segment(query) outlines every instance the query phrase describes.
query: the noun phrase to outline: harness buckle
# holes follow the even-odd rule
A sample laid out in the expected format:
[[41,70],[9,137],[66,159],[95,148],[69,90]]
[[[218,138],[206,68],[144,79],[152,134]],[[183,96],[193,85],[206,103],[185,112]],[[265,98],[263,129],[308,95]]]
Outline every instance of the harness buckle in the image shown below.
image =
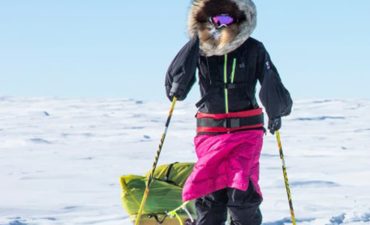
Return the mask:
[[241,126],[241,123],[240,118],[227,118],[225,119],[224,119],[223,123],[223,127],[228,128],[237,128]]

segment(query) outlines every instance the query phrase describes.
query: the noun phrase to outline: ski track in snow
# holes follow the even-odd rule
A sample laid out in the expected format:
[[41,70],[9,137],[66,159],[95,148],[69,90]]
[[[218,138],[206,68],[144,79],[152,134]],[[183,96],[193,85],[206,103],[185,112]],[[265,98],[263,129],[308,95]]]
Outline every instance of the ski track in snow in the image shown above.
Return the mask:
[[[83,225],[87,224],[106,225],[127,225],[131,223],[127,215],[121,207],[119,177],[128,174],[143,174],[150,169],[163,129],[169,106],[168,102],[147,102],[130,99],[80,99],[0,97],[0,225]],[[370,100],[353,100],[309,99],[296,101],[292,115],[283,120],[282,138],[288,172],[297,221],[301,225],[357,225],[370,224],[370,153],[368,149],[370,145]],[[264,218],[264,225],[281,225],[290,224],[290,216],[282,174],[280,160],[274,137],[267,134],[261,159],[261,185],[264,196],[262,207]],[[195,123],[194,116],[196,110],[192,103],[177,103],[175,112],[160,159],[160,164],[178,161],[183,162],[195,161],[193,140]]]

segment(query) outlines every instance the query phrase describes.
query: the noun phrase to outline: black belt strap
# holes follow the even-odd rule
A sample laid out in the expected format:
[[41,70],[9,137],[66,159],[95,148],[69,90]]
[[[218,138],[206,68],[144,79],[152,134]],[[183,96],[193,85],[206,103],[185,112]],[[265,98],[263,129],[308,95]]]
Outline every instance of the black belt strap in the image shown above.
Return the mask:
[[197,126],[200,127],[216,127],[233,128],[237,128],[245,126],[250,126],[258,124],[263,124],[264,122],[264,117],[262,113],[261,115],[251,116],[252,117],[238,118],[227,118],[218,120],[210,118],[198,118],[197,121]]

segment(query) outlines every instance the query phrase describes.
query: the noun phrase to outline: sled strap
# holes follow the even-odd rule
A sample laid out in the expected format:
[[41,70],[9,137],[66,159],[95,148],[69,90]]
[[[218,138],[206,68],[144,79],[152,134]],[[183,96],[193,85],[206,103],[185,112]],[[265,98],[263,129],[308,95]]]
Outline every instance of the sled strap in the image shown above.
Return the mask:
[[176,213],[175,215],[177,219],[178,220],[180,225],[184,225],[182,220],[178,214]]
[[179,162],[175,162],[175,163],[170,164],[167,169],[166,174],[164,178],[164,181],[170,183],[175,183],[170,180],[170,176],[173,166]]
[[[194,220],[191,214],[186,207],[186,205],[182,207],[182,208],[188,216],[192,223],[194,223]],[[188,202],[185,203],[188,204]]]
[[162,219],[158,219],[160,218],[156,215],[150,215],[149,218],[154,218],[156,220],[157,224],[163,224],[167,217],[167,215],[165,215]]
[[190,213],[187,209],[186,207],[189,202],[188,200],[187,202],[185,202],[180,206],[172,211],[168,212],[167,214],[172,217],[176,217],[179,221],[180,225],[183,225],[183,223],[180,217],[179,217],[177,212],[180,210],[184,210],[185,212],[188,216],[191,222],[194,223],[195,220],[194,219]]

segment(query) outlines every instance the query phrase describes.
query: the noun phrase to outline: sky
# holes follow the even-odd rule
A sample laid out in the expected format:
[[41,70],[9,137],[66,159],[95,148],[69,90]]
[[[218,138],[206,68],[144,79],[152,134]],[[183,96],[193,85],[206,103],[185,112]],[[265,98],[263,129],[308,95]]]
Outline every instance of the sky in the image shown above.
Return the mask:
[[[187,14],[190,4],[189,0],[136,1],[108,0],[103,1],[91,0],[65,0],[61,1],[41,0],[0,1],[0,96],[107,97],[130,98],[145,100],[161,100],[165,98],[164,77],[171,60],[188,39],[186,28]],[[280,73],[281,78],[294,99],[311,98],[370,98],[370,65],[369,61],[370,43],[370,1],[360,0],[355,1],[335,0],[287,1],[255,0],[258,12],[258,24],[253,36],[264,43]],[[198,86],[194,86],[187,101],[195,101],[199,96]]]

